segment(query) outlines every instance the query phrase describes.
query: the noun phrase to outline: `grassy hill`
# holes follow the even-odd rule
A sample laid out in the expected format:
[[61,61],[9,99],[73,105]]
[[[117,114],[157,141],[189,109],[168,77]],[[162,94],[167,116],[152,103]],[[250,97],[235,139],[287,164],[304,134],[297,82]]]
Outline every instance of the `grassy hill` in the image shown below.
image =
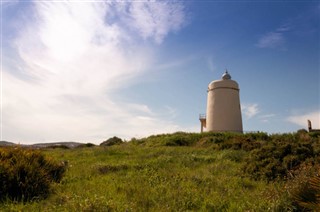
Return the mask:
[[[227,133],[179,133],[151,136],[147,138],[131,140],[118,145],[108,146],[98,146],[69,149],[47,149],[41,150],[45,156],[68,162],[68,168],[65,176],[60,183],[55,184],[51,195],[46,200],[27,202],[23,203],[6,200],[0,203],[0,211],[171,211],[296,211],[304,209],[316,209],[319,205],[318,192],[317,188],[312,187],[312,182],[317,180],[316,174],[319,174],[320,150],[320,135],[303,131],[291,134],[268,135],[264,133],[235,134]],[[308,203],[310,198],[314,200],[314,204]]]

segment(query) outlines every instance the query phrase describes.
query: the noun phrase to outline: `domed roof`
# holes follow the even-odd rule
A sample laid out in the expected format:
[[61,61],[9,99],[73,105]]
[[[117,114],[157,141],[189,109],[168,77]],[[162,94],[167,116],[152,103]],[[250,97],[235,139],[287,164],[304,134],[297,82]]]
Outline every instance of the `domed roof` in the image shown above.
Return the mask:
[[224,74],[222,75],[222,79],[225,80],[230,80],[231,79],[231,75],[229,74],[227,70],[226,70]]
[[218,80],[215,80],[210,83],[209,83],[208,87],[208,91],[218,88],[230,88],[234,89],[239,90],[239,86],[237,82],[233,80],[231,80],[231,77],[227,70],[226,70],[224,74],[222,75],[222,79]]

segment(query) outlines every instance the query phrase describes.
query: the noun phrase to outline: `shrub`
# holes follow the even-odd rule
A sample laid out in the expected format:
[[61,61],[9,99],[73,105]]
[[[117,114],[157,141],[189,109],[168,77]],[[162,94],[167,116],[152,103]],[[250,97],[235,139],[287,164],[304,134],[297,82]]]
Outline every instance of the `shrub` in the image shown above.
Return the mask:
[[70,147],[66,145],[60,144],[56,144],[58,145],[50,145],[45,148],[49,149],[70,149]]
[[269,140],[269,137],[267,133],[263,132],[257,132],[253,133],[247,133],[243,135],[251,140],[262,140],[266,141]]
[[17,201],[27,201],[46,198],[49,194],[51,190],[51,184],[54,182],[60,182],[60,181],[64,175],[66,168],[65,164],[56,162],[50,159],[44,157],[44,156],[40,151],[20,148],[0,148],[0,200],[5,200],[6,198]]
[[163,135],[161,139],[163,140],[160,142],[166,146],[190,146],[195,144],[201,140],[202,136],[202,135],[197,133],[193,133],[175,132],[177,133]]
[[191,144],[192,143],[190,137],[186,135],[180,134],[172,134],[174,135],[167,136],[165,139],[165,145],[168,146],[187,146]]
[[115,136],[111,138],[110,138],[107,140],[101,143],[100,146],[108,146],[117,145],[123,143],[122,139],[119,138]]
[[286,189],[288,192],[297,211],[319,211],[320,207],[320,170],[318,165],[315,166],[311,164],[304,163],[297,169],[291,172],[290,173],[290,177],[286,185]]
[[311,132],[309,133],[310,137],[315,138],[320,138],[320,132]]
[[305,129],[301,129],[297,130],[297,133],[298,135],[303,134],[308,134],[308,131]]
[[218,145],[220,150],[227,149],[240,150],[249,151],[260,148],[262,144],[262,142],[261,141],[257,141],[245,135],[240,135],[242,136],[236,136],[227,140],[222,141],[224,142],[219,142]]
[[92,147],[93,147],[96,145],[91,143],[87,143],[85,144],[81,144],[78,146],[76,147],[79,148]]
[[249,173],[253,178],[258,179],[274,180],[280,177],[281,178],[285,177],[289,171],[296,169],[301,164],[307,161],[312,161],[316,162],[316,155],[314,151],[313,145],[309,142],[300,141],[294,136],[296,135],[288,134],[286,135],[277,135],[273,137],[273,140],[266,143],[259,148],[252,150],[247,158],[247,163],[244,168],[245,172]]

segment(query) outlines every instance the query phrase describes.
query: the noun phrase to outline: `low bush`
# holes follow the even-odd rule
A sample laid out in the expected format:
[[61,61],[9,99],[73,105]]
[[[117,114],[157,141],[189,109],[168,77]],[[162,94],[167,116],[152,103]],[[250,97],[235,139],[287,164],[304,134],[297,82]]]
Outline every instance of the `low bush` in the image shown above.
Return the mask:
[[139,139],[132,139],[131,143],[136,145],[153,146],[193,146],[209,148],[216,150],[235,150],[241,152],[241,158],[232,158],[236,161],[245,160],[244,172],[257,180],[262,180],[272,181],[278,179],[283,179],[287,175],[289,171],[293,170],[299,167],[302,163],[307,161],[315,163],[320,163],[320,137],[315,133],[310,133],[305,130],[300,130],[295,133],[275,134],[269,135],[263,132],[245,133],[244,134],[227,132],[222,132],[190,133],[178,132],[171,134],[154,135],[147,138]]
[[66,145],[60,144],[56,144],[58,145],[50,145],[45,148],[49,149],[70,149],[70,147]]
[[49,194],[51,190],[51,184],[54,182],[60,182],[66,170],[66,165],[63,163],[59,163],[50,159],[45,157],[40,151],[28,149],[16,148],[0,148],[0,201],[7,199],[18,201],[28,201],[46,198]]
[[263,132],[254,132],[250,133],[247,133],[243,135],[251,140],[255,140],[256,141],[260,140],[267,141],[271,138],[270,137],[267,133]]
[[295,170],[290,172],[288,180],[286,184],[286,189],[289,194],[292,201],[293,206],[295,207],[296,211],[320,211],[320,165],[313,165],[309,163],[303,163],[299,168]]
[[276,142],[272,141],[268,142],[260,147],[262,148],[252,150],[249,155],[246,159],[247,163],[244,169],[246,173],[249,173],[253,178],[257,179],[265,179],[269,181],[274,180],[278,178],[283,178],[287,175],[289,171],[296,169],[301,164],[307,161],[311,161],[316,162],[316,155],[315,155],[312,143],[308,142],[303,142],[287,141],[279,142],[277,137]]
[[100,146],[108,146],[117,145],[123,143],[122,139],[119,138],[115,136],[111,138],[110,138],[107,140],[101,143]]
[[136,145],[153,146],[191,146],[197,143],[205,134],[194,133],[176,132],[177,133],[169,134],[165,134],[153,135],[146,138],[140,139],[132,139],[130,142]]
[[96,145],[92,143],[84,143],[86,144],[81,144],[78,146],[76,147],[78,148],[82,148],[91,147],[95,147]]
[[195,142],[193,141],[191,136],[186,135],[188,134],[180,133],[176,133],[169,136],[166,136],[164,140],[165,144],[165,146],[188,146]]
[[251,140],[251,139],[245,136],[240,136],[242,137],[235,137],[233,138],[220,143],[218,145],[220,150],[227,149],[240,150],[249,151],[260,148],[262,144],[260,141]]
[[320,132],[311,132],[309,133],[310,137],[315,138],[319,138],[320,140]]

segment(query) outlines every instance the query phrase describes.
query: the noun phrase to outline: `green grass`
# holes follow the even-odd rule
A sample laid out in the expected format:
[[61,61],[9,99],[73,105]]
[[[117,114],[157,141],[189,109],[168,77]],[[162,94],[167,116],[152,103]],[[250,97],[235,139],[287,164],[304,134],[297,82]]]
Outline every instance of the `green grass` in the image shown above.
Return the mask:
[[[283,201],[276,196],[271,195],[274,191],[278,195],[281,184],[271,185],[264,182],[254,181],[242,176],[241,154],[234,159],[234,154],[239,154],[234,150],[215,151],[211,149],[203,148],[179,147],[139,147],[131,145],[124,145],[107,148],[88,148],[69,150],[50,150],[45,153],[59,159],[69,161],[69,169],[61,183],[56,185],[55,192],[49,199],[38,202],[24,204],[8,202],[0,206],[0,210],[17,210],[32,211],[36,210],[47,211],[57,210],[62,211],[106,211],[110,210],[123,211],[142,211],[147,210],[156,211],[217,210],[239,211],[252,210],[265,210],[280,207]],[[266,194],[270,194],[268,198],[264,198]]]
[[[155,136],[118,145],[106,147],[97,146],[88,148],[68,149],[49,149],[41,151],[46,155],[61,161],[68,161],[68,169],[62,181],[54,185],[54,192],[45,200],[24,203],[8,201],[0,203],[0,211],[294,211],[295,206],[288,190],[288,182],[284,180],[269,181],[262,179],[254,179],[245,171],[248,164],[248,158],[253,157],[251,149],[259,148],[273,138],[260,133],[256,135],[231,135],[195,134],[188,136],[183,133],[181,138],[177,134],[169,135]],[[244,145],[244,141],[253,143],[253,147],[248,148],[248,144]],[[264,139],[257,145],[258,140]],[[317,143],[320,137],[316,137]]]

